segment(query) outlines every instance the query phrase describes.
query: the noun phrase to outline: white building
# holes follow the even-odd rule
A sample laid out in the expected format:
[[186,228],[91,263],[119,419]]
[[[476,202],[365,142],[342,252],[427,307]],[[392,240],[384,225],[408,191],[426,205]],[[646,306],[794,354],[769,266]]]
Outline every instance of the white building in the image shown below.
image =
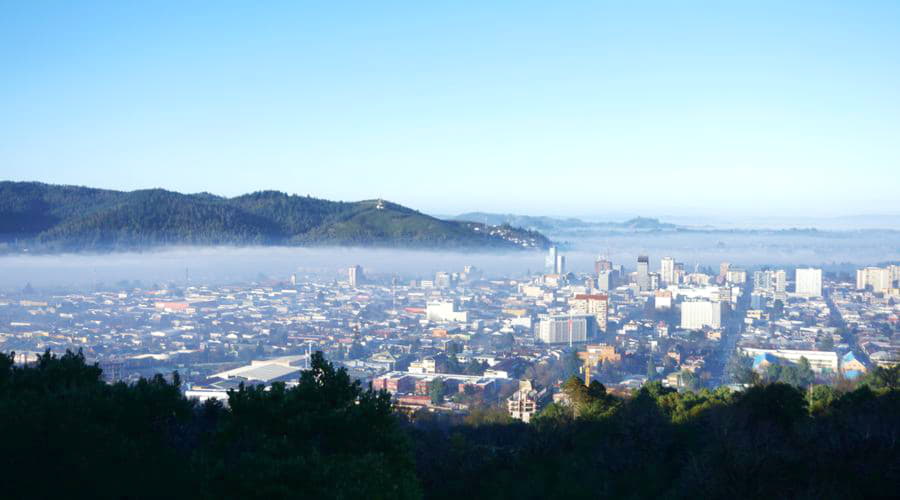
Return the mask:
[[544,402],[548,399],[549,393],[546,388],[539,391],[534,386],[533,382],[529,380],[521,380],[519,384],[519,390],[507,399],[509,415],[513,418],[528,423],[533,416],[540,410]]
[[358,265],[354,265],[348,269],[348,282],[351,287],[356,288],[364,280],[364,276],[362,267]]
[[675,263],[674,258],[670,257],[664,257],[661,259],[660,276],[662,283],[667,286],[667,285],[676,284],[675,275]]
[[588,314],[594,316],[598,327],[601,331],[606,331],[608,319],[609,296],[605,294],[577,294],[568,301],[571,308],[571,312],[578,314]]
[[796,271],[796,294],[807,297],[822,297],[822,270],[814,268],[798,268]]
[[542,317],[538,327],[538,340],[546,344],[570,344],[584,342],[594,335],[596,327],[595,319],[593,315],[583,314],[573,314],[571,315],[555,315]]
[[761,354],[769,354],[777,358],[794,363],[798,363],[801,358],[806,358],[810,364],[812,370],[819,373],[836,373],[838,369],[838,357],[836,353],[832,351],[815,351],[801,350],[779,349],[772,349],[750,348],[749,347],[739,349],[743,354],[750,357],[754,357]]
[[681,304],[681,328],[688,330],[699,330],[704,327],[721,328],[722,316],[722,307],[721,302],[713,301],[697,300],[699,301],[686,301]]
[[457,311],[455,302],[449,301],[442,301],[440,302],[429,302],[426,307],[426,320],[436,322],[451,322],[466,323],[468,319],[468,313],[465,311]]
[[856,288],[861,290],[866,289],[867,286],[871,286],[873,291],[877,293],[883,293],[892,288],[893,277],[890,269],[874,267],[868,267],[866,268],[857,270],[857,283]]

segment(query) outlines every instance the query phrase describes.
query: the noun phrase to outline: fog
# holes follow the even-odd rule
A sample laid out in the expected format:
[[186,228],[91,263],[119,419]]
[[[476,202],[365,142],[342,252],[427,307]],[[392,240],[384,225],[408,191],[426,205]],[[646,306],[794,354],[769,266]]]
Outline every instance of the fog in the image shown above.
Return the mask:
[[[0,288],[7,290],[20,289],[29,283],[36,288],[85,288],[100,285],[114,287],[124,280],[139,281],[144,285],[244,283],[263,280],[287,280],[293,272],[302,279],[312,276],[328,279],[343,278],[347,267],[356,264],[363,266],[367,274],[378,276],[395,275],[400,279],[429,278],[437,271],[460,271],[466,265],[474,265],[486,272],[486,277],[520,277],[543,269],[544,253],[534,251],[503,252],[419,251],[393,249],[265,247],[178,247],[152,251],[103,254],[10,255],[0,257]],[[605,255],[631,269],[638,254],[651,256],[651,269],[657,269],[659,257],[669,255],[686,264],[689,270],[696,264],[715,266],[722,261],[749,268],[765,265],[791,266],[814,265],[836,270],[900,260],[900,232],[824,232],[816,234],[692,233],[618,234],[606,237],[561,242],[570,271],[590,271],[596,255]]]

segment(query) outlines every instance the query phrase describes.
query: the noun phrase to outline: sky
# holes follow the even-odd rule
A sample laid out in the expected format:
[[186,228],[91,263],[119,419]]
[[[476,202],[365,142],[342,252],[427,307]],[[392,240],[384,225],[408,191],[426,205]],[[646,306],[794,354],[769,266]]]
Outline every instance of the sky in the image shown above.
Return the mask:
[[544,215],[591,215],[621,213],[692,215],[828,215],[900,213],[900,2],[762,2],[247,2],[243,1],[61,2],[0,0],[0,178],[129,190],[155,187],[232,196],[265,188],[338,200],[385,198],[431,213],[452,214],[476,210]]

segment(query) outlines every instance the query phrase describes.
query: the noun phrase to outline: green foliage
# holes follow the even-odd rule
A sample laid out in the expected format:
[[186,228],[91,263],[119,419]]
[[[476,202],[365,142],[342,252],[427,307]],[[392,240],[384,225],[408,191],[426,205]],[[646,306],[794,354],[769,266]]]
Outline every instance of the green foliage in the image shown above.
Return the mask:
[[57,357],[47,353],[28,366],[14,366],[12,356],[0,355],[0,424],[5,431],[0,468],[6,498],[57,498],[63,496],[95,498],[311,498],[415,498],[420,495],[407,440],[399,426],[386,393],[362,390],[358,382],[352,383],[344,370],[335,370],[318,352],[295,388],[276,383],[269,391],[255,385],[230,392],[228,409],[215,400],[199,406],[181,395],[177,373],[171,382],[160,376],[130,384],[104,384],[99,367],[86,364],[80,352]]
[[726,373],[732,382],[742,384],[753,384],[759,382],[759,375],[752,370],[753,359],[748,356],[744,356],[734,353],[729,359],[726,365]]
[[766,367],[766,371],[764,377],[766,381],[772,383],[777,382],[803,388],[810,386],[815,381],[815,375],[811,368],[807,358],[801,357],[800,361],[796,364],[787,364],[783,365],[773,364]]
[[900,390],[900,364],[889,368],[881,367],[877,367],[866,375],[861,382],[863,384],[875,389]]
[[48,353],[29,366],[14,365],[12,356],[0,355],[0,425],[5,430],[0,477],[7,498],[89,497],[94,498],[396,498],[628,498],[870,498],[890,496],[900,482],[900,448],[896,444],[900,406],[896,369],[872,371],[854,390],[817,386],[805,391],[785,383],[759,384],[738,393],[722,389],[679,392],[652,381],[627,398],[613,397],[596,381],[587,387],[575,376],[561,386],[571,404],[550,404],[534,418],[532,426],[513,421],[499,408],[477,408],[463,421],[433,416],[404,424],[393,415],[388,394],[364,389],[317,353],[295,387],[275,383],[269,390],[245,385],[229,394],[229,408],[214,400],[199,406],[181,396],[177,374],[169,380],[159,376],[132,384],[104,384],[99,367],[86,364],[81,354],[68,352],[59,358]]
[[488,426],[510,424],[515,422],[506,410],[496,407],[477,407],[470,410],[469,414],[465,417],[464,421],[466,425],[475,426]]
[[204,193],[187,195],[158,189],[124,192],[20,182],[0,182],[0,241],[14,242],[46,250],[114,249],[177,244],[269,244],[288,245],[331,244],[521,248],[512,238],[532,240],[538,248],[548,246],[550,242],[540,233],[509,227],[501,228],[503,235],[475,230],[473,223],[441,220],[395,204],[372,200],[353,203],[337,202],[270,191],[257,192],[233,198],[224,198]]
[[561,389],[572,406],[573,414],[576,418],[589,419],[599,419],[616,410],[619,400],[607,393],[604,385],[594,380],[587,387],[582,379],[572,376],[562,384]]
[[444,397],[446,393],[446,388],[445,383],[442,377],[435,377],[429,384],[429,395],[431,399],[432,404],[438,405],[443,403]]

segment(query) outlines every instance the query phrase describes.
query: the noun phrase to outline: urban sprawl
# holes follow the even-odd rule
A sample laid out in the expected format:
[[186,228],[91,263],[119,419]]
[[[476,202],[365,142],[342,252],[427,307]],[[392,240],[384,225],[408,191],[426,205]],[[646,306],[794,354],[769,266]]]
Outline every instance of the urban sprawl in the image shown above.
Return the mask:
[[567,372],[604,383],[609,391],[627,394],[649,380],[660,380],[665,386],[694,389],[727,385],[738,391],[753,377],[777,377],[785,368],[823,384],[851,381],[877,366],[890,367],[900,363],[900,265],[861,268],[853,276],[823,273],[822,268],[743,269],[724,262],[716,269],[685,266],[669,256],[652,263],[646,255],[625,266],[599,257],[591,274],[567,272],[565,256],[553,246],[547,255],[545,272],[522,279],[486,278],[482,271],[471,266],[409,281],[392,276],[368,276],[360,266],[352,266],[338,279],[308,278],[225,286],[192,285],[149,287],[126,286],[87,293],[23,291],[0,295],[0,350],[14,351],[18,362],[28,362],[44,351],[82,350],[87,359],[99,363],[109,381],[132,380],[157,373],[179,372],[186,396],[227,401],[228,391],[242,384],[295,384],[313,351],[322,351],[329,360],[366,385],[391,392],[398,409],[465,414],[475,407],[492,406],[526,422],[548,402],[566,400],[559,388]]

